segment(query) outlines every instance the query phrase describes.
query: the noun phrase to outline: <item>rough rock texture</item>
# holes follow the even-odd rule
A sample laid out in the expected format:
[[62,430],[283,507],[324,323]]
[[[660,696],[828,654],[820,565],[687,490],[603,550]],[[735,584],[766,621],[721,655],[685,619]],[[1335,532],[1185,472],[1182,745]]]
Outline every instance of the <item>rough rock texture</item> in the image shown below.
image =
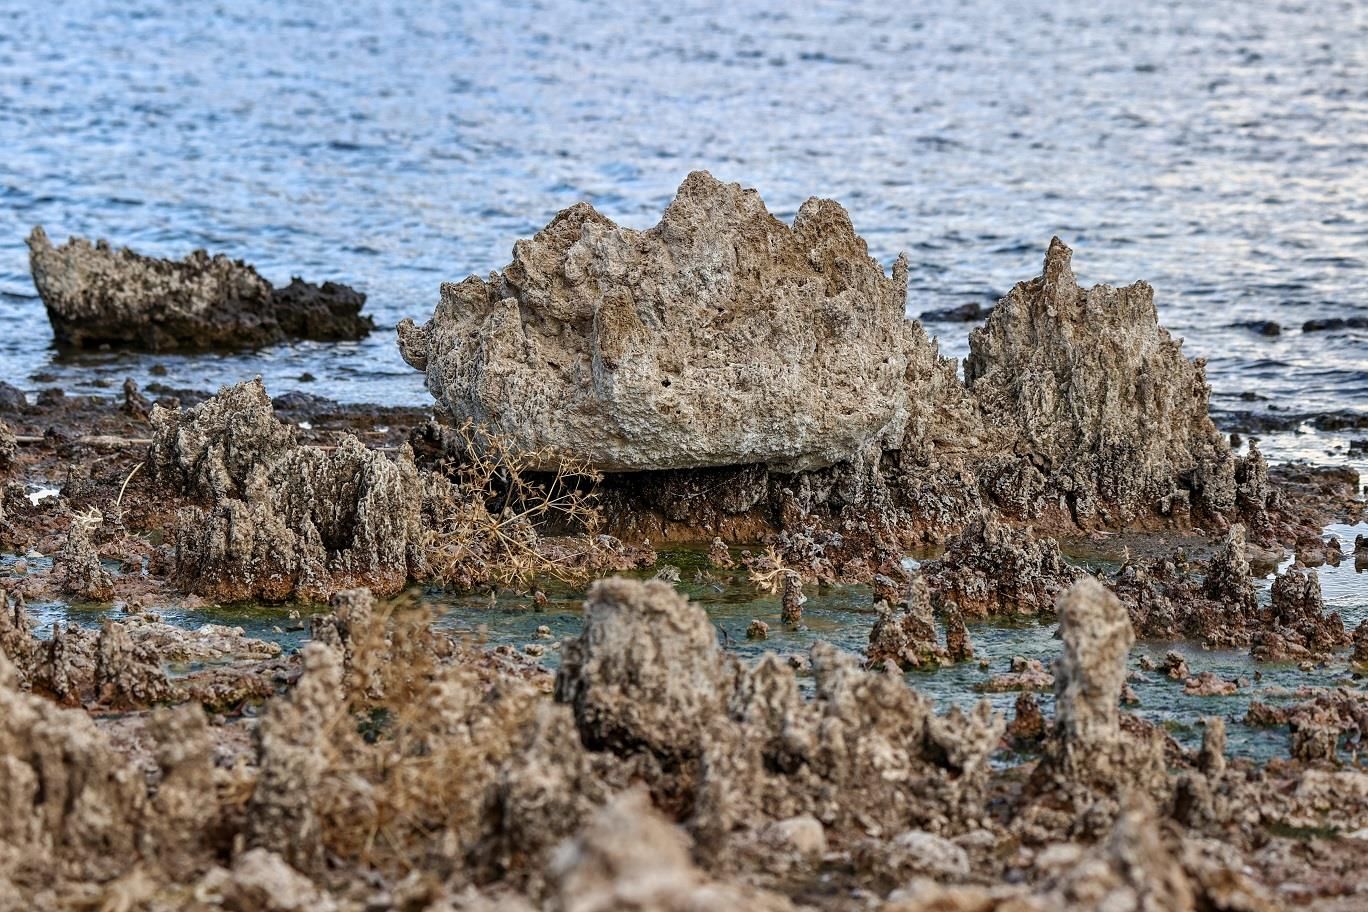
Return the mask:
[[1010,527],[984,514],[979,514],[961,534],[950,541],[943,556],[924,565],[923,574],[941,605],[953,600],[964,614],[972,616],[1038,614],[1050,612],[1059,596],[1081,575],[1081,571],[1065,562],[1054,539],[1035,539],[1030,530]]
[[1118,711],[1126,681],[1126,659],[1134,638],[1125,607],[1093,577],[1083,577],[1061,598],[1057,607],[1064,650],[1055,664],[1055,720],[1045,742],[1042,760],[1033,774],[1029,792],[1038,797],[1011,824],[1028,840],[1041,840],[1043,831],[1062,830],[1089,837],[1100,835],[1115,823],[1127,795],[1139,794],[1160,802],[1169,800],[1162,732]]
[[189,410],[153,409],[154,438],[147,462],[152,475],[177,491],[205,501],[209,508],[189,507],[179,512],[176,525],[176,577],[186,590],[212,598],[281,600],[291,596],[323,599],[336,590],[363,585],[383,595],[397,591],[422,567],[421,488],[411,451],[405,446],[396,461],[370,450],[349,435],[333,450],[295,445],[293,431],[275,418],[264,386],[257,380],[226,388],[211,399]]
[[[7,470],[13,462],[17,451],[17,444],[15,436],[11,429],[4,421],[0,421],[0,471]],[[0,507],[0,520],[3,520],[3,507]]]
[[872,669],[890,661],[902,668],[934,667],[951,662],[948,649],[937,644],[930,593],[924,578],[919,573],[913,580],[906,599],[899,610],[894,610],[885,601],[878,604],[878,616],[871,629],[867,653],[867,665]]
[[1121,759],[1113,755],[1119,735],[1119,702],[1126,675],[1126,659],[1134,640],[1128,615],[1119,601],[1093,578],[1080,579],[1060,600],[1058,610],[1064,649],[1056,668],[1056,733],[1063,746],[1062,759],[1067,769],[1093,772]]
[[1059,501],[1080,524],[1122,525],[1150,514],[1197,508],[1224,514],[1235,508],[1235,462],[1223,437],[1208,418],[1208,391],[1202,362],[1187,361],[1180,347],[1158,323],[1152,288],[1143,281],[1121,289],[1101,285],[1085,290],[1078,286],[1070,264],[1072,251],[1056,237],[1047,252],[1041,277],[1017,285],[993,309],[985,326],[972,331],[964,376],[989,427],[1012,429],[1015,439],[1002,455],[987,458],[977,472],[1000,506],[1011,514],[1029,518]]
[[253,848],[238,856],[231,870],[216,868],[207,873],[196,886],[195,895],[213,908],[221,908],[233,912],[333,912],[339,907],[331,898],[323,894],[313,882],[289,865],[280,854],[259,848]]
[[17,677],[9,660],[0,653],[0,794],[5,813],[0,816],[0,855],[18,851],[17,870],[7,876],[20,883],[50,879],[56,874],[101,880],[120,874],[138,851],[134,822],[144,799],[143,785],[135,771],[117,758],[87,712],[60,708],[44,698],[17,691]]
[[249,845],[278,852],[292,866],[307,872],[319,870],[323,854],[320,825],[314,803],[316,790],[329,762],[328,747],[334,727],[344,712],[342,685],[342,660],[339,652],[321,644],[310,644],[304,651],[305,672],[287,700],[272,701],[259,729],[260,775],[247,809]]
[[1106,582],[1127,607],[1136,634],[1144,639],[1195,639],[1208,648],[1236,648],[1250,645],[1270,621],[1261,615],[1247,559],[1243,525],[1237,524],[1232,527],[1208,562],[1191,561],[1180,551],[1171,556],[1147,561],[1129,560]]
[[1335,611],[1326,615],[1318,574],[1295,563],[1273,581],[1269,606],[1262,610],[1260,629],[1254,634],[1252,652],[1256,659],[1267,661],[1301,660],[1313,656],[1325,656],[1350,643],[1350,637],[1339,614]]
[[62,550],[54,562],[54,572],[62,591],[89,601],[110,601],[114,594],[113,579],[102,566],[85,523],[76,518],[72,523]]
[[1368,666],[1368,619],[1364,619],[1355,629],[1352,640],[1353,644],[1351,659],[1354,664],[1362,666]]
[[562,912],[697,912],[710,909],[745,909],[769,912],[792,909],[791,903],[783,896],[710,880],[691,860],[686,836],[657,813],[643,792],[631,790],[605,807],[573,841],[566,844],[552,863],[552,875],[556,886],[548,908]]
[[106,621],[102,626],[97,643],[94,674],[95,700],[101,705],[117,709],[145,707],[166,699],[170,693],[170,684],[161,666],[161,659],[156,650],[145,644],[135,644],[126,627],[118,622]]
[[897,441],[907,412],[906,263],[900,259],[889,278],[871,258],[841,205],[809,199],[790,228],[770,215],[756,192],[697,171],[686,178],[658,225],[644,232],[621,228],[584,203],[565,210],[531,240],[519,241],[505,271],[444,286],[434,317],[421,329],[408,320],[399,326],[400,350],[410,365],[426,373],[429,390],[458,419],[471,418],[513,438],[520,448],[582,459],[607,472],[761,463],[797,469],[824,467],[849,458],[875,440]]
[[42,228],[36,226],[28,239],[33,280],[45,304],[58,344],[80,348],[127,347],[156,351],[260,347],[296,337],[323,340],[361,339],[375,327],[371,319],[359,315],[365,295],[329,282],[320,287],[294,279],[288,288],[276,290],[248,264],[198,250],[178,262],[147,257],[126,249],[114,250],[105,242],[74,238],[61,247],[53,247]]
[[620,752],[644,749],[663,757],[697,756],[701,749],[702,723],[723,713],[731,674],[717,645],[716,633],[705,613],[663,582],[654,579],[643,583],[617,578],[595,582],[587,596],[582,635],[563,644],[561,670],[557,677],[556,698],[572,706],[584,743],[592,749]]
[[819,643],[812,650],[814,698],[804,700],[791,664],[769,655],[745,671],[721,651],[705,612],[659,581],[601,581],[591,590],[582,637],[565,644],[556,697],[572,706],[585,746],[632,760],[655,792],[693,808],[691,825],[709,853],[722,853],[733,835],[767,822],[809,813],[827,826],[890,833],[960,819],[982,799],[991,756],[1004,728],[984,703],[973,713],[935,714],[932,703],[908,687],[900,675],[864,672],[856,657]]

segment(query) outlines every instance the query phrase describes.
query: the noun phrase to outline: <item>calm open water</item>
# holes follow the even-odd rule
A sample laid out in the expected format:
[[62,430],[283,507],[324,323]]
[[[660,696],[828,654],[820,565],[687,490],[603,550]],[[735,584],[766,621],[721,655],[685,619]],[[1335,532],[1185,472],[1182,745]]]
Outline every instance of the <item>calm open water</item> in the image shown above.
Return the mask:
[[[1144,277],[1158,289],[1161,318],[1210,364],[1217,416],[1230,427],[1236,412],[1368,414],[1368,330],[1302,334],[1307,318],[1368,316],[1368,5],[1354,1],[1096,3],[1074,12],[1046,0],[936,0],[907,7],[868,0],[819,5],[701,0],[638,3],[356,2],[329,5],[257,0],[191,6],[160,0],[39,4],[0,1],[0,376],[29,389],[54,384],[77,390],[163,365],[167,383],[201,388],[261,373],[276,393],[298,387],[305,371],[320,379],[305,389],[356,402],[425,403],[421,379],[398,359],[388,328],[404,315],[430,315],[440,283],[504,266],[514,243],[581,198],[628,226],[651,226],[686,172],[697,167],[757,187],[775,212],[789,218],[810,194],[841,200],[881,262],[907,250],[912,260],[909,312],[993,300],[1015,281],[1035,276],[1052,233],[1074,245],[1081,280],[1117,284]],[[299,345],[228,357],[58,356],[28,273],[24,236],[39,222],[54,236],[98,235],[152,254],[178,256],[200,246],[252,261],[274,282],[296,275],[343,280],[364,290],[382,331],[358,346]],[[1352,433],[1266,435],[1273,454],[1342,458]],[[931,324],[949,353],[964,354],[966,325]],[[1234,323],[1275,320],[1284,333],[1268,339]]]

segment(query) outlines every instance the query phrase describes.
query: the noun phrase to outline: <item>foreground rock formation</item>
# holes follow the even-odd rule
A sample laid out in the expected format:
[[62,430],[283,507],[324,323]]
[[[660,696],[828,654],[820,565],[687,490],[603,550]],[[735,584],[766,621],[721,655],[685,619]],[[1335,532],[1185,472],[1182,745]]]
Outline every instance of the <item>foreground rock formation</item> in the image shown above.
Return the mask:
[[604,472],[761,463],[790,470],[821,468],[852,457],[872,441],[892,442],[901,433],[907,407],[906,371],[905,262],[895,264],[891,278],[869,257],[845,210],[834,202],[814,199],[804,204],[791,228],[771,216],[756,192],[697,171],[685,180],[658,225],[644,232],[619,227],[583,203],[564,211],[533,238],[516,243],[513,261],[500,273],[444,286],[436,313],[422,328],[407,320],[400,327],[400,349],[408,363],[426,373],[429,390],[459,420],[470,418],[512,438],[525,450],[586,461]]
[[412,453],[405,446],[394,461],[348,436],[332,450],[296,445],[293,431],[277,419],[263,385],[258,379],[229,388],[194,408],[181,410],[154,409],[151,419],[154,437],[147,463],[153,479],[203,505],[181,508],[175,522],[175,577],[185,590],[221,600],[261,599],[275,602],[291,596],[325,600],[333,591],[363,584],[385,594],[399,590],[423,565],[421,523],[422,492]]
[[345,286],[326,281],[321,287],[295,278],[287,288],[275,289],[248,264],[198,250],[181,261],[161,260],[76,237],[60,247],[54,247],[41,227],[35,227],[28,239],[33,280],[45,304],[58,344],[75,348],[124,347],[154,351],[255,348],[297,338],[331,341],[361,339],[375,327],[371,318],[359,316],[366,296]]

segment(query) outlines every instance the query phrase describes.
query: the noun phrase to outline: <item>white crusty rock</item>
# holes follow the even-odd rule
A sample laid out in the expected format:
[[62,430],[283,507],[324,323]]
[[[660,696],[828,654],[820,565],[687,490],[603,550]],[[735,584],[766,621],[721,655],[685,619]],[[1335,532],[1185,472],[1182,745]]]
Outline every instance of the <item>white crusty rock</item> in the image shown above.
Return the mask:
[[472,419],[552,461],[565,456],[583,459],[602,471],[631,471],[761,463],[792,470],[825,467],[849,458],[876,439],[895,445],[906,418],[909,391],[903,381],[911,346],[930,344],[905,321],[906,263],[899,259],[890,278],[870,255],[843,208],[834,201],[811,199],[801,207],[791,228],[771,215],[756,192],[697,171],[686,178],[658,225],[643,232],[618,226],[583,202],[563,211],[532,239],[519,241],[504,272],[444,285],[433,318],[420,328],[408,319],[399,325],[400,352],[413,367],[426,373],[429,391],[458,419]]

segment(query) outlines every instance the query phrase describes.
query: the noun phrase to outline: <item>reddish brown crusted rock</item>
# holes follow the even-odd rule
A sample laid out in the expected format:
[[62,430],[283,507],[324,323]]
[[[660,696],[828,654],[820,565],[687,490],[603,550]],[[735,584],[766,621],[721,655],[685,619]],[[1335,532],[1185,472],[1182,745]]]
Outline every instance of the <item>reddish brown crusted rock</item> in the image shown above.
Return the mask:
[[1065,562],[1054,539],[1035,539],[1029,530],[1015,529],[982,514],[975,518],[963,533],[951,540],[943,556],[924,565],[923,572],[935,599],[942,604],[953,601],[965,615],[975,616],[1051,613],[1058,598],[1081,575],[1081,571]]

